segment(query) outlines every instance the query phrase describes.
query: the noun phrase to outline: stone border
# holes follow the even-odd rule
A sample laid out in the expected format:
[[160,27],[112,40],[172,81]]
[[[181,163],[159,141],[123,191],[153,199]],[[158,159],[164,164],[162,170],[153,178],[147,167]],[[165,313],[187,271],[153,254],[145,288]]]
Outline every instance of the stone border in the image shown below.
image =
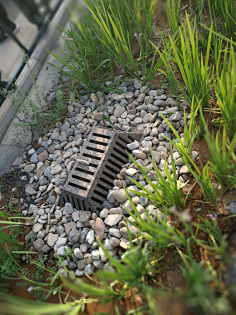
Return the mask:
[[[41,40],[28,61],[28,65],[25,66],[21,73],[16,82],[17,88],[16,93],[22,92],[27,93],[29,92],[33,84],[32,79],[32,75],[36,81],[46,57],[50,54],[43,48],[46,47],[49,49],[53,48],[55,42],[60,34],[56,29],[55,31],[55,26],[59,25],[64,28],[68,20],[68,14],[67,8],[72,2],[72,0],[64,0],[54,17],[49,26],[48,30]],[[14,118],[18,110],[13,106],[11,99],[6,99],[0,108],[0,140],[1,142],[11,122]]]

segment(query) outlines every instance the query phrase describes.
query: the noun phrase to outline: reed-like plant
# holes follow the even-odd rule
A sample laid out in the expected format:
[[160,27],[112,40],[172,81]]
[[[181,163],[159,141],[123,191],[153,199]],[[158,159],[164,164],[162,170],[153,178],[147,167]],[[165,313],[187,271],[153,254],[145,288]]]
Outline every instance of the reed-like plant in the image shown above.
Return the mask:
[[232,139],[236,131],[236,66],[235,55],[232,44],[231,42],[230,49],[229,53],[226,45],[223,62],[220,58],[220,53],[216,65],[216,79],[214,84],[215,92],[217,99],[218,106],[219,106],[225,128],[229,137]]
[[236,164],[233,158],[233,155],[236,138],[236,132],[231,142],[228,143],[225,128],[223,129],[222,138],[221,138],[219,130],[215,136],[210,133],[206,127],[205,137],[209,150],[211,154],[210,161],[209,160],[210,169],[215,176],[222,185],[226,186],[226,188],[230,188],[236,184]]
[[216,0],[215,3],[215,7],[216,11],[220,17],[221,19],[222,24],[221,24],[224,30],[226,37],[235,41],[236,39],[236,10],[235,1],[233,0],[223,0],[225,1],[220,0]]
[[193,144],[199,133],[199,126],[196,125],[196,121],[195,120],[197,116],[200,105],[200,103],[199,101],[197,105],[196,103],[198,102],[194,99],[196,98],[194,96],[192,100],[191,107],[190,118],[188,122],[187,117],[187,115],[184,109],[184,140],[187,151],[190,156],[192,155],[193,145]]
[[176,0],[178,1],[172,0],[167,0],[167,11],[166,9],[168,21],[171,31],[173,35],[179,30],[179,22],[180,10],[180,6],[181,0]]
[[168,208],[174,205],[178,210],[184,209],[183,186],[184,186],[177,178],[175,163],[173,158],[172,149],[171,147],[171,162],[173,174],[173,178],[170,170],[168,169],[166,160],[164,163],[164,169],[166,176],[166,178],[158,168],[155,161],[153,152],[151,149],[152,161],[154,172],[151,173],[156,179],[157,184],[153,183],[150,178],[147,172],[147,169],[144,169],[130,154],[129,156],[132,161],[139,170],[153,190],[152,192],[143,186],[138,182],[130,177],[129,179],[134,182],[136,186],[142,190],[141,192],[137,191],[131,191],[140,196],[143,196],[153,201],[157,205],[162,206]]
[[[148,1],[146,0],[125,1],[113,0],[112,1],[104,0],[97,2],[90,0],[85,0],[87,11],[80,6],[78,10],[83,19],[79,18],[76,12],[70,11],[74,23],[66,33],[65,39],[67,48],[67,52],[61,52],[62,56],[52,53],[58,60],[70,70],[70,74],[78,81],[91,88],[100,87],[106,78],[113,74],[115,66],[124,68],[128,72],[133,75],[139,76],[139,70],[141,69],[141,76],[147,76],[146,81],[150,79],[155,74],[157,69],[155,51],[151,51],[149,41],[152,36],[152,20],[157,0],[152,0],[149,6],[149,10],[146,9]],[[135,40],[140,49],[139,56],[134,56],[134,44]],[[141,7],[144,3],[144,9]],[[65,74],[69,72],[64,70]]]
[[[170,45],[162,52],[155,46],[162,60],[167,59],[171,59],[177,67],[183,79],[185,86],[181,85],[178,81],[176,81],[180,89],[190,103],[194,97],[202,102],[202,107],[208,107],[209,103],[209,98],[211,91],[211,87],[213,68],[209,62],[211,46],[212,31],[212,27],[211,27],[207,42],[207,49],[204,56],[200,51],[198,41],[199,43],[196,27],[196,19],[191,24],[188,14],[186,14],[186,24],[184,24],[179,29],[179,40],[177,40],[173,37],[169,35]],[[175,76],[172,70],[172,76]],[[168,75],[164,72],[166,76]]]
[[204,166],[202,170],[200,170],[194,161],[186,148],[185,144],[183,142],[178,133],[169,121],[162,115],[163,118],[171,129],[174,134],[177,138],[174,140],[172,140],[166,137],[175,147],[181,156],[185,164],[189,166],[189,170],[192,174],[199,185],[202,189],[204,193],[206,200],[211,202],[214,207],[216,204],[217,195],[218,191],[211,181],[211,180],[209,172],[209,167],[208,163]]
[[223,294],[219,297],[212,289],[212,283],[218,283],[218,279],[216,274],[214,270],[209,261],[208,260],[205,267],[204,265],[204,261],[197,262],[193,257],[191,251],[191,247],[190,242],[188,242],[187,251],[187,255],[183,253],[180,249],[177,249],[183,261],[184,265],[180,267],[187,286],[187,294],[185,298],[187,304],[193,312],[195,314],[217,314],[221,313],[220,309],[224,310],[222,314],[226,315],[230,308],[228,303]]

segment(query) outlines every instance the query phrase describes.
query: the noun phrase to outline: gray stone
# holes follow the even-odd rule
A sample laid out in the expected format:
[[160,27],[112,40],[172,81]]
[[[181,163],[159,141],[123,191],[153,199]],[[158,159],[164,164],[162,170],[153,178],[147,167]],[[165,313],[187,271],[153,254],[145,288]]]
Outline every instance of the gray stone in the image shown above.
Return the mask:
[[74,251],[74,256],[79,259],[83,259],[83,255],[80,249],[79,248],[75,248]]
[[109,234],[114,237],[118,238],[122,237],[121,236],[119,229],[111,228],[109,230]]
[[65,210],[68,215],[72,214],[73,212],[73,208],[71,204],[70,203],[66,203],[65,206]]
[[75,222],[79,221],[79,212],[81,211],[74,211],[71,216],[72,216],[72,218]]
[[62,170],[62,168],[60,164],[58,164],[54,167],[52,167],[54,168],[50,170],[52,171],[50,171],[52,175],[55,175],[61,172]]
[[63,239],[62,237],[58,239],[56,243],[56,245],[58,248],[62,246],[65,246],[67,242],[67,238],[64,237]]
[[118,118],[122,116],[121,115],[125,112],[125,108],[119,105],[117,105],[114,112],[114,116]]
[[80,247],[81,252],[83,253],[87,252],[88,248],[87,244],[81,244]]
[[[129,226],[129,229],[132,239],[135,239],[136,237],[136,233],[139,232],[139,229],[133,226]],[[120,229],[121,236],[127,239],[128,239],[128,234],[127,229],[128,228],[124,227]]]
[[99,251],[100,250],[95,249],[97,250],[93,250],[91,254],[93,259],[94,260],[98,260],[100,258]]
[[127,144],[128,149],[132,150],[137,149],[140,145],[138,141],[134,141],[136,142],[133,142],[129,144]]
[[84,270],[84,269],[86,266],[86,264],[84,260],[83,259],[79,261],[78,261],[77,265],[78,269],[83,270]]
[[36,165],[34,164],[29,164],[31,165],[27,165],[24,167],[24,171],[28,173],[34,172],[33,171],[36,167]]
[[78,220],[82,223],[86,223],[84,222],[88,221],[91,216],[91,212],[89,211],[83,211],[81,210],[79,214],[80,219]]
[[77,243],[79,240],[80,235],[80,231],[75,229],[72,229],[69,234],[69,238],[70,242],[75,243]]
[[37,193],[30,185],[26,187],[25,192],[30,195],[36,195]]
[[40,252],[41,251],[43,246],[45,245],[43,240],[41,239],[37,239],[33,244],[34,247],[36,251]]
[[55,215],[56,219],[60,219],[62,216],[62,212],[60,210],[56,210],[55,213]]
[[92,230],[88,232],[86,237],[86,241],[90,244],[94,244],[93,243],[95,240],[94,230]]
[[113,248],[119,246],[120,242],[121,241],[117,238],[115,237],[111,237],[113,238],[109,238],[111,239],[109,240],[111,245]]
[[117,224],[122,218],[122,215],[120,214],[116,214],[114,215],[108,215],[105,220],[106,221],[104,221],[106,225],[113,226]]
[[76,229],[76,223],[74,222],[71,222],[64,224],[65,230],[65,232],[68,236],[70,232],[70,231],[74,229],[75,231]]
[[48,246],[53,247],[55,245],[57,241],[59,236],[58,235],[58,234],[49,233],[48,236],[47,240]]
[[38,163],[38,155],[39,154],[35,153],[31,156],[30,161],[32,163]]
[[67,246],[61,246],[61,247],[57,249],[57,254],[60,256],[64,256],[69,255],[67,254],[71,252],[71,251],[70,247],[66,245]]
[[84,270],[79,270],[78,268],[75,272],[75,276],[78,277],[80,277],[84,275]]
[[101,269],[104,267],[104,263],[99,259],[97,260],[93,260],[93,265],[96,267],[94,268]]
[[46,244],[42,247],[41,251],[45,254],[46,254],[50,251],[50,247]]
[[85,267],[84,272],[84,274],[87,275],[92,275],[94,271],[94,265],[93,264],[89,264]]
[[36,233],[37,233],[43,229],[43,224],[36,223],[33,228],[33,232]]
[[[116,200],[120,203],[122,203],[128,199],[128,198],[124,190],[115,190],[114,192],[113,190],[113,195],[115,199]],[[131,176],[133,175],[128,175]]]
[[150,113],[146,114],[143,118],[143,122],[146,123],[150,122],[150,120],[152,116],[152,115],[153,114]]
[[141,159],[142,159],[142,160],[146,158],[146,154],[143,152],[139,150],[133,150],[132,152],[135,156],[136,158]]

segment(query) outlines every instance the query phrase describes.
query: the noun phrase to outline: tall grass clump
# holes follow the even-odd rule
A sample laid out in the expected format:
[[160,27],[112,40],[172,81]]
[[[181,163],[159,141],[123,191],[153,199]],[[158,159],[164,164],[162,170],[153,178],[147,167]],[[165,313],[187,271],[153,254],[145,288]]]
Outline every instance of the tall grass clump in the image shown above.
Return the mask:
[[[225,48],[224,59],[222,63],[220,59],[220,53],[217,61],[216,72],[216,79],[214,84],[215,92],[217,99],[218,106],[219,106],[223,121],[223,124],[226,130],[229,137],[232,138],[236,132],[236,69],[235,56],[232,43],[231,45],[229,54],[227,47]],[[219,68],[222,69],[220,72]]]
[[177,178],[177,174],[172,152],[172,147],[171,150],[171,163],[173,172],[173,176],[167,166],[167,161],[164,162],[164,169],[166,178],[158,168],[156,164],[154,155],[151,149],[152,162],[154,169],[153,176],[155,177],[155,181],[152,181],[148,173],[150,171],[148,168],[144,168],[134,160],[134,159],[129,153],[129,156],[132,161],[139,170],[144,177],[147,182],[150,186],[152,191],[149,190],[143,186],[135,180],[131,178],[130,179],[134,184],[142,190],[141,192],[137,191],[133,191],[139,196],[143,196],[154,202],[155,205],[165,207],[163,208],[168,208],[174,205],[178,210],[182,210],[184,207],[183,185]]
[[211,154],[210,161],[210,168],[212,172],[216,177],[220,183],[228,188],[230,188],[236,184],[236,164],[233,159],[234,149],[236,138],[236,132],[231,142],[228,144],[225,127],[222,134],[222,139],[218,130],[216,136],[212,135],[206,128],[205,137],[208,147]]
[[180,10],[180,6],[181,0],[167,0],[167,11],[166,9],[168,21],[172,34],[173,36],[179,29],[179,22]]
[[[217,189],[212,182],[210,176],[210,168],[208,163],[201,169],[199,168],[189,153],[185,143],[183,142],[178,133],[169,121],[163,116],[162,116],[176,137],[175,141],[168,138],[167,138],[174,146],[182,158],[185,164],[189,166],[187,167],[194,177],[196,181],[202,189],[206,198],[207,202],[211,202],[213,206],[216,206],[217,197],[217,193],[218,193]],[[188,132],[187,130],[186,133]]]
[[[66,33],[65,39],[67,52],[62,52],[62,56],[53,54],[62,64],[68,68],[76,80],[89,87],[94,88],[100,84],[108,77],[113,75],[115,67],[121,68],[133,75],[138,76],[141,69],[141,76],[144,76],[147,81],[153,76],[160,65],[155,63],[155,50],[152,50],[149,41],[152,38],[153,16],[157,0],[148,1],[146,0],[123,1],[115,0],[102,0],[98,2],[90,0],[85,0],[86,9],[79,6],[78,11],[83,17],[83,19],[78,17],[78,12],[70,11],[73,21],[71,27]],[[138,44],[139,50],[138,56],[134,56],[134,46]]]
[[235,1],[233,0],[223,0],[225,1],[220,0],[216,0],[214,6],[215,4],[215,9],[218,15],[221,19],[222,25],[224,31],[224,35],[230,39],[236,40],[236,8]]
[[[187,99],[191,102],[193,97],[202,102],[202,107],[207,107],[209,102],[209,98],[211,91],[211,87],[213,68],[209,63],[210,53],[211,48],[212,28],[209,33],[207,43],[207,50],[204,56],[200,51],[199,44],[199,40],[196,28],[196,19],[191,24],[188,14],[186,14],[186,29],[184,23],[181,28],[180,26],[178,40],[171,36],[169,36],[170,43],[162,53],[157,47],[155,47],[165,65],[167,63],[163,61],[170,58],[178,69],[183,79],[185,87],[178,82],[172,69],[172,75],[180,89]],[[167,73],[164,73],[167,77]]]

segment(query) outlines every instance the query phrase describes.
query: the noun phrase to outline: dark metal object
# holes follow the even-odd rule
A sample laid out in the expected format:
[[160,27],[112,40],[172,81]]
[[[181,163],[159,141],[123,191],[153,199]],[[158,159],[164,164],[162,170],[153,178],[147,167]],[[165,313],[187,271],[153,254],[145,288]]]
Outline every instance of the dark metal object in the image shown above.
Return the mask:
[[[62,191],[62,200],[65,202],[70,202],[77,210],[88,210],[99,214],[102,209],[102,203],[106,200],[108,191],[113,187],[113,183],[124,164],[128,163],[128,156],[126,152],[127,148],[127,144],[132,142],[135,140],[140,140],[142,135],[141,133],[133,133],[117,132],[104,128],[97,128],[92,130],[89,137],[85,142],[82,151],[79,156],[78,160],[71,171]],[[80,160],[84,160],[83,164]]]
[[[43,34],[47,31],[48,26],[50,22],[56,13],[63,1],[64,0],[58,0],[52,10],[50,7],[51,0],[40,0],[43,2],[40,4],[31,4],[32,0],[24,0],[26,1],[18,0],[14,0],[19,7],[25,14],[30,21],[38,26],[38,33],[35,38],[30,48],[28,49],[22,44],[12,32],[3,20],[0,19],[0,26],[5,32],[9,34],[9,35],[25,53],[24,57],[20,63],[19,67],[9,83],[7,87],[8,91],[11,85],[13,84],[20,74],[26,64],[26,60],[30,57],[38,43]],[[43,14],[37,16],[37,20],[35,16],[31,15],[31,13],[34,7],[40,11],[40,6],[44,6],[46,8]],[[0,107],[5,99],[2,96],[2,103],[0,99]],[[1,94],[1,87],[0,92]]]

